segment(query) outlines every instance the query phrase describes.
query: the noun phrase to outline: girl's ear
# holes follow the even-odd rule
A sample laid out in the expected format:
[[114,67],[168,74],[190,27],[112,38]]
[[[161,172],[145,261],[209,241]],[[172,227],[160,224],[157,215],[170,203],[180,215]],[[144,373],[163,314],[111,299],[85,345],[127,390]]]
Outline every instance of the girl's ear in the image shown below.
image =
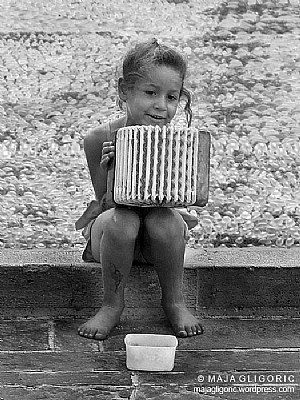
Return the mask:
[[126,83],[125,83],[123,78],[119,78],[118,81],[118,91],[119,97],[121,101],[126,102],[127,98],[128,88]]

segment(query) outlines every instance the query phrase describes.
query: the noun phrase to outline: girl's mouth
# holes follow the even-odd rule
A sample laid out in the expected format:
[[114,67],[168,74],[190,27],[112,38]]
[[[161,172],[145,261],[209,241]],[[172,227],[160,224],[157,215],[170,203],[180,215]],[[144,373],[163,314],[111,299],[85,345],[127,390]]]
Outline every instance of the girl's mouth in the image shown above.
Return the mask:
[[147,115],[154,119],[159,121],[160,120],[164,120],[165,118],[161,116],[157,115],[151,115],[149,114]]

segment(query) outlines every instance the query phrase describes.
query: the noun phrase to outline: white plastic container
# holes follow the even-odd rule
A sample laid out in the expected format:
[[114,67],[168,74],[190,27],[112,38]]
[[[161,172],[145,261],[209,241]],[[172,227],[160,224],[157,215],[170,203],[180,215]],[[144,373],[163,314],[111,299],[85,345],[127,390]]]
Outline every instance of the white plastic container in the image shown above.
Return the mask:
[[175,353],[178,342],[177,338],[172,335],[144,334],[127,334],[124,340],[126,347],[126,364],[128,369],[133,370],[156,371],[171,371],[174,367]]

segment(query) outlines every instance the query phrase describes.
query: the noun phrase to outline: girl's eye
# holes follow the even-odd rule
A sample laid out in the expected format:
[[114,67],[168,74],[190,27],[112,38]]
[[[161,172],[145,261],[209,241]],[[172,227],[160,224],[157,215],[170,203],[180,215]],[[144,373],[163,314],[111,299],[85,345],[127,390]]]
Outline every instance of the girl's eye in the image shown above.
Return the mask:
[[170,95],[169,98],[170,101],[177,101],[178,99],[176,96]]
[[147,94],[150,95],[155,95],[155,91],[148,90],[144,92]]

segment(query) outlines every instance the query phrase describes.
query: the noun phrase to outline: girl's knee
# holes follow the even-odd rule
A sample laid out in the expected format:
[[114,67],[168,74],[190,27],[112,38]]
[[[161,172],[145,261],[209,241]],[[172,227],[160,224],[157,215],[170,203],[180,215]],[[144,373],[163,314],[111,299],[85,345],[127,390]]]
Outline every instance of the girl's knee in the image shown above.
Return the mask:
[[170,209],[163,208],[161,209],[155,209],[150,211],[147,215],[144,221],[145,229],[147,230],[147,234],[152,238],[162,241],[167,241],[174,242],[179,239],[181,240],[184,235],[184,224],[181,216],[177,213]]
[[116,208],[112,210],[110,216],[105,223],[103,229],[104,234],[110,235],[113,239],[120,240],[135,240],[138,235],[140,224],[140,220],[138,215],[134,211],[123,208],[121,209]]

